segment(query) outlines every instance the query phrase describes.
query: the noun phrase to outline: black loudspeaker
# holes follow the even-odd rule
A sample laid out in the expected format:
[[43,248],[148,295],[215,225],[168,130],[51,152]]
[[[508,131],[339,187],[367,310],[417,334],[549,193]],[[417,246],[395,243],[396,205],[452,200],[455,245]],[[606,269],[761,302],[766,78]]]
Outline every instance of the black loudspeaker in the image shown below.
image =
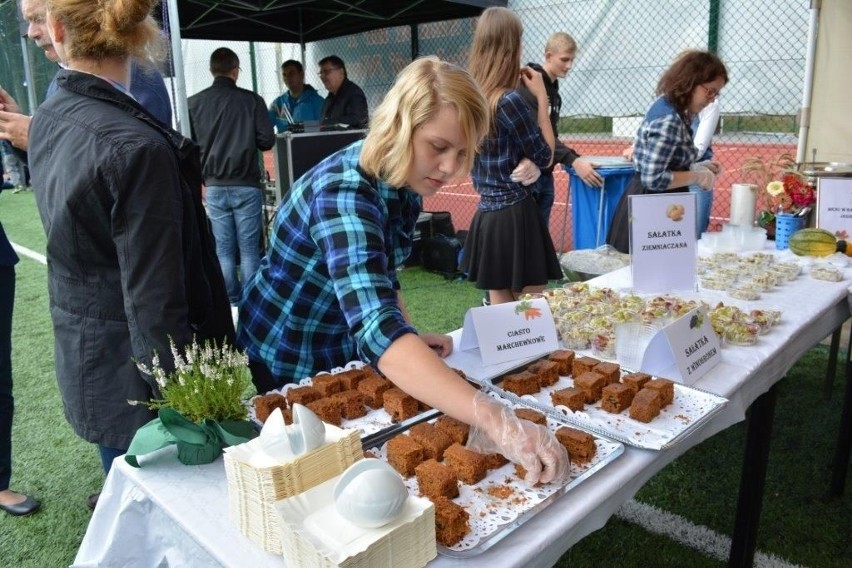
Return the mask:
[[443,235],[449,237],[454,237],[456,233],[453,224],[450,212],[443,211],[441,212],[429,212],[431,215],[431,235]]
[[439,234],[424,240],[422,246],[422,264],[425,269],[444,275],[446,277],[454,277],[458,272],[458,262],[461,245],[458,239]]

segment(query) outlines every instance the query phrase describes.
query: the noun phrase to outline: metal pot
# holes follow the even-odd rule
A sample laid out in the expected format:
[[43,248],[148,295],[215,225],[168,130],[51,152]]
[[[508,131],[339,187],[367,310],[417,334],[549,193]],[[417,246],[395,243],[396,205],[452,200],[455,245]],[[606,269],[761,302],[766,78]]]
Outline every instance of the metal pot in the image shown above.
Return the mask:
[[801,165],[799,169],[808,179],[809,183],[816,185],[818,179],[822,177],[836,178],[841,177],[852,177],[852,164],[837,162],[806,162]]

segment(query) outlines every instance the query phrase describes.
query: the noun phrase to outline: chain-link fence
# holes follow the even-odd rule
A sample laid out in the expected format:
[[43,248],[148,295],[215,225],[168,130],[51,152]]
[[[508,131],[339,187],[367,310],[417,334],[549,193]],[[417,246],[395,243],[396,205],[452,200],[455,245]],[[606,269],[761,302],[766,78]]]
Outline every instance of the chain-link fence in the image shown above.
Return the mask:
[[[569,32],[578,44],[577,58],[567,78],[558,82],[563,103],[559,134],[568,146],[587,156],[617,156],[628,145],[654,96],[657,80],[677,54],[688,47],[716,51],[728,66],[730,80],[720,99],[722,117],[712,145],[716,158],[725,169],[716,182],[709,230],[718,230],[729,215],[731,184],[743,180],[742,161],[751,156],[773,156],[785,151],[795,153],[805,65],[809,1],[805,0],[588,0],[580,1],[510,0],[508,6],[519,14],[525,27],[523,62],[542,62],[546,40],[555,31]],[[466,66],[475,19],[466,19],[385,29],[307,44],[304,50],[293,44],[184,41],[183,53],[188,96],[210,85],[209,52],[224,44],[238,52],[243,71],[238,84],[257,91],[269,103],[284,90],[279,66],[287,59],[304,60],[306,80],[326,96],[317,73],[320,58],[334,53],[345,60],[349,77],[365,90],[371,110],[377,105],[400,69],[416,55],[434,55]],[[578,186],[579,181],[557,167],[556,198],[549,229],[559,250],[574,249],[578,207],[592,207],[596,224],[601,204],[604,217],[612,214],[607,200],[578,203],[579,192],[598,191]],[[447,187],[426,201],[426,210],[451,212],[456,229],[466,229],[475,211],[479,198],[468,179]],[[21,84],[21,51],[11,0],[0,0],[0,39],[3,47],[0,80],[4,86]],[[35,68],[45,75],[37,77],[41,97],[52,70],[38,50],[31,49]],[[619,182],[616,175],[607,191],[617,191]],[[275,176],[271,155],[265,160],[271,175]],[[19,100],[26,99],[19,87],[13,93]]]

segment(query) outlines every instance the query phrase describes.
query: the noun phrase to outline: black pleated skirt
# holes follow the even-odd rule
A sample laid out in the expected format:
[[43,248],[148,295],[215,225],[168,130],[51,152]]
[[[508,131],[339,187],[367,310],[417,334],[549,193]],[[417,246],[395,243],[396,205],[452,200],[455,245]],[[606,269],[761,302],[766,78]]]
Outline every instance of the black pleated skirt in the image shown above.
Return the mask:
[[530,196],[519,203],[496,211],[477,211],[473,219],[465,243],[462,266],[470,281],[475,282],[477,288],[487,290],[511,290],[518,293],[526,287],[546,285],[549,280],[561,279],[563,276],[549,232],[545,226],[534,199]]

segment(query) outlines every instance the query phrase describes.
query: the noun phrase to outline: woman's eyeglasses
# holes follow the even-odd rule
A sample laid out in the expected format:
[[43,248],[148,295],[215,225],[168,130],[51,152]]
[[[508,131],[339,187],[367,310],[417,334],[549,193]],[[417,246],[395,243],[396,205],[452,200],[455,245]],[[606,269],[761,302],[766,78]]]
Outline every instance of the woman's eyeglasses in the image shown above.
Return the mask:
[[707,87],[702,84],[698,85],[705,91],[706,95],[709,99],[715,99],[721,97],[721,92],[719,89]]

